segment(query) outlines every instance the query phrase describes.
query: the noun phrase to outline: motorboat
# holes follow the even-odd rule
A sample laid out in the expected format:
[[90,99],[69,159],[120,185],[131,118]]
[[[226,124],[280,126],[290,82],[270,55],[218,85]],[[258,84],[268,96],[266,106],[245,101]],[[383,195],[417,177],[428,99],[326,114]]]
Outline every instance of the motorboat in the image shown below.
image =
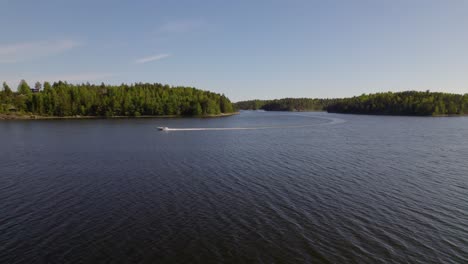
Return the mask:
[[166,131],[170,129],[167,127],[158,127],[156,128],[160,131]]

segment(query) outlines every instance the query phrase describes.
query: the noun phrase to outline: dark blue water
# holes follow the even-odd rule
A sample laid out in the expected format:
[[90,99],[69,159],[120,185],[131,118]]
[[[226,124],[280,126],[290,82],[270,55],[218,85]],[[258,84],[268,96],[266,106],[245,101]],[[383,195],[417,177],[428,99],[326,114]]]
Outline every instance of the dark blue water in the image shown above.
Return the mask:
[[[0,121],[0,263],[315,263],[468,263],[468,118],[434,118],[337,115],[321,113],[274,113],[244,112],[240,115],[218,119],[140,119],[45,121]],[[159,132],[157,126],[180,128],[245,128],[262,127],[264,129],[184,131]]]

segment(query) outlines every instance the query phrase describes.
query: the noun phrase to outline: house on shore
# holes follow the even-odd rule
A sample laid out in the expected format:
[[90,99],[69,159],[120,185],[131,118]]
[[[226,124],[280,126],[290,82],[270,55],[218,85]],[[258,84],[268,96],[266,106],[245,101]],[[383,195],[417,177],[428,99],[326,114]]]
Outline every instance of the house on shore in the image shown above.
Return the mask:
[[33,88],[30,88],[31,92],[34,93],[39,93],[40,92],[40,88],[35,88],[37,87]]

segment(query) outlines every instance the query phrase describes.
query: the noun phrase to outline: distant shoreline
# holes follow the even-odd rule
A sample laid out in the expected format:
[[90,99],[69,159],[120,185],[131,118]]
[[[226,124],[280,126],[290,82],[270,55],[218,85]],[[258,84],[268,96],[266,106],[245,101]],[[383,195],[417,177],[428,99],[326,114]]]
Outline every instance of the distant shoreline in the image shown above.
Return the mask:
[[456,94],[427,91],[386,92],[382,93],[364,94],[357,96],[345,98],[327,98],[323,99],[311,98],[287,98],[268,100],[256,100],[240,101],[235,103],[234,107],[238,109],[262,109],[268,111],[276,110],[285,111],[308,109],[319,110],[325,110],[330,113],[351,114],[378,115],[405,116],[462,116],[468,114],[468,94]]
[[338,112],[324,111],[331,114],[356,115],[367,116],[384,116],[403,117],[464,117],[468,116],[468,114],[447,114],[427,115],[407,114],[401,114],[381,113],[363,113],[343,112]]
[[275,112],[280,112],[301,113],[307,112],[312,113],[317,113],[317,112],[333,114],[353,115],[370,116],[384,116],[405,117],[468,117],[468,114],[453,114],[433,115],[419,115],[405,114],[407,115],[402,114],[398,114],[376,113],[362,113],[340,112],[331,112],[324,110],[291,110],[293,111],[285,110],[267,110],[259,109],[255,110],[251,109],[244,109],[240,111],[254,111]]
[[151,118],[155,119],[160,118],[216,118],[227,117],[239,114],[241,112],[234,112],[232,113],[225,113],[210,115],[191,116],[179,115],[155,115],[133,116],[108,116],[110,117],[102,116],[82,116],[78,115],[74,116],[44,116],[29,114],[0,114],[0,121],[13,120],[66,120],[89,119],[118,119]]

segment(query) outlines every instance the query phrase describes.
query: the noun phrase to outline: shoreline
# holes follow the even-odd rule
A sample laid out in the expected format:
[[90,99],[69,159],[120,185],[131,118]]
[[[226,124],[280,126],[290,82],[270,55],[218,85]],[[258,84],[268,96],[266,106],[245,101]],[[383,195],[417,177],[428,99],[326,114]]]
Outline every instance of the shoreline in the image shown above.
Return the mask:
[[397,114],[377,113],[361,113],[341,112],[331,112],[325,111],[328,113],[334,114],[353,115],[358,115],[377,116],[386,116],[405,117],[467,117],[468,115],[468,114],[448,114],[428,115],[422,115],[402,114]]
[[[269,112],[279,112],[300,113],[305,113],[303,112],[315,113],[319,112],[333,114],[354,115],[381,116],[385,116],[406,117],[468,117],[468,114],[451,114],[429,115],[417,115],[405,114],[407,115],[401,114],[395,114],[373,113],[362,113],[340,112],[330,112],[326,110],[309,110],[299,111],[277,110],[268,110],[258,109],[262,111]],[[258,111],[258,110],[244,109],[239,110],[242,111]]]
[[0,121],[15,120],[72,120],[95,119],[130,119],[151,118],[155,119],[162,118],[218,118],[227,117],[240,114],[240,112],[235,112],[231,113],[224,113],[212,115],[193,116],[175,115],[154,115],[132,116],[112,116],[108,117],[104,116],[82,116],[78,115],[74,116],[44,116],[29,114],[31,115],[25,114],[0,114]]
[[468,117],[468,114],[454,114],[432,115],[414,115],[406,114],[408,115],[398,114],[393,114],[371,113],[366,113],[334,112],[330,112],[326,110],[309,110],[299,111],[277,110],[266,110],[260,109],[256,110],[248,109],[242,109],[239,111],[255,111],[276,112],[301,113],[309,112],[310,113],[319,113],[340,114],[347,115],[374,116],[378,116],[399,117]]

